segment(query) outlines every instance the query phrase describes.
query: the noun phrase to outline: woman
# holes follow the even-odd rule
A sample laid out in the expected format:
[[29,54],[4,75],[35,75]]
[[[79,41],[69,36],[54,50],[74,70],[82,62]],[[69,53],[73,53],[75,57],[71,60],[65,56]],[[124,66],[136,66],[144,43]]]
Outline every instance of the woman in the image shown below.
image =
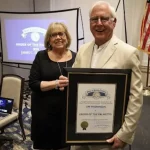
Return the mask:
[[50,149],[57,150],[59,149],[66,150],[70,149],[63,142],[64,134],[64,130],[63,128],[64,124],[65,106],[65,102],[64,87],[68,85],[68,80],[59,80],[59,77],[63,75],[63,67],[71,67],[74,62],[75,58],[75,53],[68,49],[71,43],[71,38],[66,26],[62,23],[51,23],[48,29],[46,34],[44,43],[46,50],[40,51],[37,54],[31,68],[29,79],[29,85],[32,91],[31,102],[32,123],[31,124],[31,138],[33,142],[33,147],[36,149]]

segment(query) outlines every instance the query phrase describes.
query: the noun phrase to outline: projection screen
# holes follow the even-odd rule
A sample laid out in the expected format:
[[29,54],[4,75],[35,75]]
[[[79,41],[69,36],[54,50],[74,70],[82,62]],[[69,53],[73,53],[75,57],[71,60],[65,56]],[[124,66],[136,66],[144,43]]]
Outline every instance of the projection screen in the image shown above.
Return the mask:
[[46,31],[50,23],[55,22],[62,22],[66,24],[71,35],[72,39],[70,49],[75,52],[77,51],[78,39],[78,9],[70,9],[72,10],[58,11],[53,12],[37,13],[0,13],[1,30],[2,48],[2,58],[3,62],[13,63],[28,64],[32,64],[33,61],[37,52],[45,49],[44,46],[44,39]]

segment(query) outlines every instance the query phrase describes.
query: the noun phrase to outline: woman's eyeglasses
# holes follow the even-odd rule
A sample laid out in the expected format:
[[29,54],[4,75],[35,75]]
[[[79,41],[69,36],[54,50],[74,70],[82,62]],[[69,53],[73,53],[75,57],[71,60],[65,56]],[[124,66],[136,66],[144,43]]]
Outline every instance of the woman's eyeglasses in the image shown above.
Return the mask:
[[65,37],[66,34],[63,32],[56,32],[58,33],[54,33],[50,34],[50,37],[53,38],[57,38],[57,36],[61,37],[61,38]]

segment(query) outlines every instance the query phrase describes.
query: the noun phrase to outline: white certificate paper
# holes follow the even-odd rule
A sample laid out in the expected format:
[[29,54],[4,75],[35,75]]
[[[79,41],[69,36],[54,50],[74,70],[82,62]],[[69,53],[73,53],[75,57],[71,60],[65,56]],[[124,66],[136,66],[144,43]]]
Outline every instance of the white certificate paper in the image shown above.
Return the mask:
[[114,117],[116,94],[116,84],[90,84],[83,84],[79,83],[78,86],[77,93],[78,91],[77,100],[77,108],[76,129],[76,133],[112,133],[113,131],[114,121]]

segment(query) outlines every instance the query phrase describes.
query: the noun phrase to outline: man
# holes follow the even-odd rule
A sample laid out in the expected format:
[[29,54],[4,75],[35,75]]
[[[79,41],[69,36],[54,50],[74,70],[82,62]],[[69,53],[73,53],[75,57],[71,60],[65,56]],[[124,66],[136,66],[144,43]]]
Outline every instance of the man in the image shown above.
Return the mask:
[[[127,144],[132,144],[134,137],[135,130],[139,119],[143,102],[142,95],[143,85],[142,85],[140,68],[140,63],[137,49],[125,43],[116,37],[113,33],[116,23],[117,19],[116,18],[116,14],[114,9],[109,3],[102,1],[97,1],[92,7],[90,11],[90,29],[94,37],[94,41],[88,43],[83,45],[79,50],[77,54],[75,62],[73,66],[75,68],[90,68],[125,69],[132,69],[132,73],[131,86],[129,100],[124,122],[122,126],[116,134],[111,138],[106,141],[109,143],[113,143],[112,146],[107,146],[109,147],[97,145],[79,146],[72,146],[72,150],[104,150],[121,149]],[[66,80],[68,82],[67,78],[61,75],[60,79]],[[61,90],[65,89],[62,86],[60,89]]]
[[92,145],[84,146],[72,146],[72,150],[101,150],[121,149],[127,144],[132,144],[134,137],[135,130],[140,116],[142,104],[143,103],[142,96],[142,92],[143,88],[141,79],[140,64],[138,52],[135,48],[125,43],[112,34],[116,24],[116,14],[114,8],[108,3],[103,1],[99,1],[95,3],[90,11],[90,29],[94,37],[94,41],[88,43],[83,45],[79,50],[77,54],[75,62],[73,66],[75,68],[95,68],[128,69],[132,69],[132,74],[130,94],[129,101],[125,118],[124,122],[122,126],[118,132],[111,138],[107,140],[108,143],[112,143],[114,144],[110,147],[105,148],[105,146]]

